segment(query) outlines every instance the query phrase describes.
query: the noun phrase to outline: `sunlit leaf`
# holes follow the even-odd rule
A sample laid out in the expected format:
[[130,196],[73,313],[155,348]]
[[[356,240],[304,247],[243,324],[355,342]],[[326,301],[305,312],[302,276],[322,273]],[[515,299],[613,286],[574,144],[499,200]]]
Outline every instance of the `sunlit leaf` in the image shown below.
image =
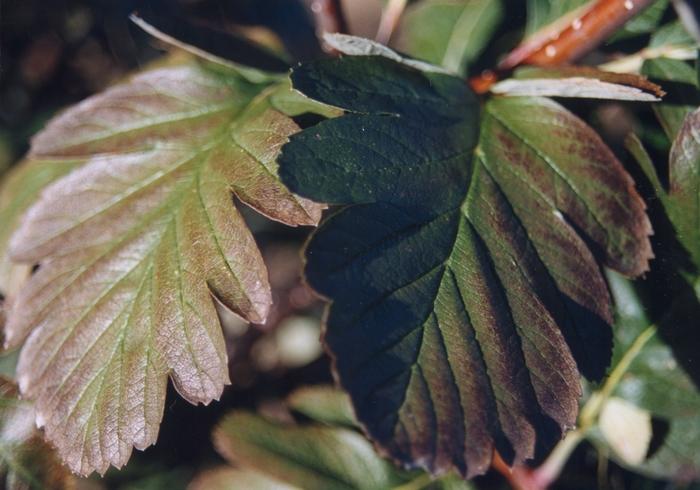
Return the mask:
[[[12,238],[11,252],[16,260],[41,266],[17,297],[7,324],[7,343],[17,345],[29,335],[20,357],[17,375],[23,395],[36,401],[37,422],[73,471],[83,474],[125,464],[133,447],[143,448],[155,442],[162,413],[168,374],[181,395],[193,403],[207,403],[219,397],[228,379],[227,355],[215,308],[215,300],[250,322],[264,322],[271,302],[267,273],[253,237],[233,201],[234,197],[270,218],[292,225],[313,225],[318,221],[323,207],[290,193],[277,179],[275,157],[289,135],[299,130],[295,123],[275,106],[277,94],[290,92],[286,81],[256,85],[229,68],[191,62],[150,70],[85,101],[55,118],[33,141],[30,159],[63,161],[85,160],[83,165],[44,189]],[[297,109],[318,107],[297,95]]]
[[413,56],[444,67],[453,72],[460,72],[480,54],[487,44],[503,14],[503,6],[500,0],[423,0],[410,6],[404,14],[400,25],[396,48]]
[[650,413],[620,398],[610,397],[605,403],[601,411],[598,423],[598,427],[606,441],[618,457],[628,464],[635,465],[643,462],[648,452],[652,436],[652,422]]
[[[652,414],[661,432],[656,443],[657,447],[638,464],[622,461],[642,473],[658,478],[664,478],[684,482],[700,480],[700,404],[700,392],[680,366],[672,350],[658,334],[646,343],[631,365],[615,391],[615,395]],[[645,309],[631,283],[612,273],[610,280],[617,311],[616,350],[623,352],[650,323]]]
[[630,177],[597,135],[579,119],[551,100],[538,98],[494,98],[483,110],[463,80],[439,73],[424,72],[383,57],[351,57],[303,65],[292,73],[294,87],[310,97],[347,110],[346,116],[323,122],[292,137],[280,156],[281,177],[296,192],[326,202],[348,205],[325,222],[308,244],[306,276],[312,287],[331,300],[324,337],[342,386],[350,393],[357,416],[372,438],[402,464],[437,471],[455,469],[468,476],[483,473],[489,467],[494,447],[509,461],[522,462],[550,445],[575,423],[580,393],[579,372],[597,380],[604,374],[611,348],[609,296],[595,257],[631,276],[647,270],[650,226]]
[[566,97],[622,100],[654,102],[659,100],[664,94],[662,88],[638,75],[614,73],[583,67],[568,67],[551,69],[535,68],[527,68],[518,69],[513,78],[499,82],[491,87],[491,93],[514,96],[533,96]]

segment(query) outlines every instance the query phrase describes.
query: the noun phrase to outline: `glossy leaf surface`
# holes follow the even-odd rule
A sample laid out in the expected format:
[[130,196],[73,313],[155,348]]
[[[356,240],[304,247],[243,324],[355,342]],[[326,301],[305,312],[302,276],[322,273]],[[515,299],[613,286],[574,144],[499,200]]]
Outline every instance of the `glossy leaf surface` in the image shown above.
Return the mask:
[[611,350],[609,297],[595,257],[631,276],[647,270],[650,226],[630,178],[595,133],[571,113],[550,100],[535,98],[494,98],[480,115],[479,103],[460,78],[419,70],[382,57],[350,57],[304,65],[293,72],[293,86],[311,98],[346,109],[346,116],[321,123],[294,136],[280,155],[281,176],[291,189],[315,200],[348,205],[323,224],[307,246],[307,279],[316,290],[331,300],[324,339],[343,387],[350,393],[358,418],[375,441],[402,464],[441,472],[454,468],[467,476],[482,473],[489,467],[494,447],[509,461],[524,461],[555,442],[575,421],[580,390],[578,370],[595,380],[603,376]]

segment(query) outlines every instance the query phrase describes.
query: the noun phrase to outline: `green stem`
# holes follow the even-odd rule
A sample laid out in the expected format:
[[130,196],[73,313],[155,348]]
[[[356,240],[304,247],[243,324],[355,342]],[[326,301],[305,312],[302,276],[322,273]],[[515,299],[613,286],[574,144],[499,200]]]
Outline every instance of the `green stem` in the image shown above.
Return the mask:
[[538,488],[546,488],[554,482],[559,476],[571,454],[597,421],[598,417],[606,402],[617,387],[634,360],[646,344],[656,333],[656,326],[651,325],[639,334],[612,371],[600,390],[592,394],[581,410],[579,427],[568,434],[554,449],[542,465],[534,470],[531,477],[537,484]]
[[434,481],[429,473],[425,473],[418,476],[414,479],[406,483],[399,486],[393,488],[393,490],[420,490],[424,488],[430,484]]

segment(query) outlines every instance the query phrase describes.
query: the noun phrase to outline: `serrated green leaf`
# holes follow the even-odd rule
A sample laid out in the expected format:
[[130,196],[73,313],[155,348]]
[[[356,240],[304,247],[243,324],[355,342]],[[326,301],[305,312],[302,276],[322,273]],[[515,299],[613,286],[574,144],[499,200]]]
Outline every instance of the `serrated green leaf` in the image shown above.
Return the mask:
[[347,429],[318,426],[290,426],[274,423],[256,415],[244,412],[234,412],[223,419],[214,433],[214,442],[220,453],[234,464],[255,470],[278,480],[306,490],[388,489],[405,480],[398,477],[395,469],[375,453],[372,445],[356,432]]
[[[8,344],[17,345],[29,334],[19,360],[18,377],[23,395],[36,400],[37,422],[73,471],[83,474],[125,464],[134,446],[141,449],[155,442],[162,413],[168,374],[181,395],[193,403],[207,403],[218,398],[228,380],[227,355],[215,308],[215,300],[249,321],[264,322],[271,300],[267,273],[254,239],[233,202],[233,197],[271,218],[290,225],[314,225],[323,207],[292,194],[277,180],[276,154],[289,135],[299,130],[294,122],[273,106],[275,93],[290,90],[286,81],[255,85],[232,69],[189,62],[150,70],[85,101],[55,118],[33,141],[30,158],[61,161],[86,160],[82,166],[45,188],[12,238],[11,251],[15,259],[41,266],[15,300],[7,326]],[[307,101],[307,111],[318,106]]]
[[398,49],[415,57],[443,67],[453,72],[460,73],[478,56],[485,47],[503,15],[503,6],[500,0],[423,0],[410,6],[404,14],[401,21],[396,45]]
[[432,72],[423,72],[382,57],[351,57],[303,65],[292,73],[294,87],[314,99],[345,109],[347,115],[321,123],[292,137],[280,156],[281,177],[294,191],[327,202],[349,205],[324,223],[307,246],[307,281],[331,301],[324,338],[342,386],[350,393],[359,420],[379,445],[404,465],[443,472],[453,468],[466,475],[482,474],[489,467],[494,447],[509,461],[521,462],[553,443],[575,422],[580,388],[578,370],[593,378],[601,378],[610,356],[610,309],[607,289],[587,239],[605,262],[633,276],[645,271],[650,254],[649,223],[630,177],[598,136],[579,119],[549,99],[502,98],[489,101],[481,118],[478,101],[460,78]]

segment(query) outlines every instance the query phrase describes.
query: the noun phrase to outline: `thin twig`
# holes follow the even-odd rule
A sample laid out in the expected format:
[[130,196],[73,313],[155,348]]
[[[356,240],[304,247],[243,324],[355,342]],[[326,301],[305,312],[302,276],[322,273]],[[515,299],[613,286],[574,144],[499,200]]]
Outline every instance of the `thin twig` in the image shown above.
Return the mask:
[[471,87],[479,93],[486,93],[492,84],[518,66],[525,64],[544,66],[557,66],[576,60],[594,49],[617,29],[651,4],[655,0],[593,0],[580,8],[566,15],[527,38],[502,61],[495,72],[489,72],[470,79]]

